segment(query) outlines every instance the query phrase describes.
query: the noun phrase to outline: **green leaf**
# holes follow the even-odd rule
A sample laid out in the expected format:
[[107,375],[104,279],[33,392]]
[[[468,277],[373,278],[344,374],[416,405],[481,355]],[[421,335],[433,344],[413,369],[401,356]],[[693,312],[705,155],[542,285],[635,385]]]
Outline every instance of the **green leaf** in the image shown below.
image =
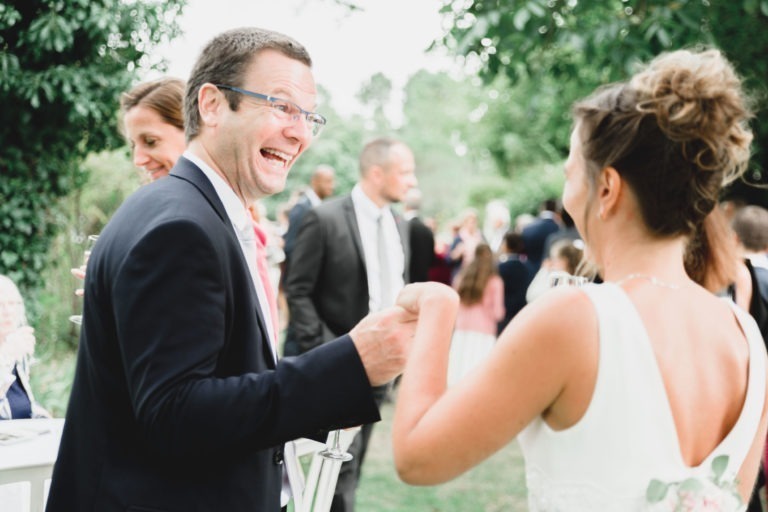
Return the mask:
[[695,492],[701,490],[703,487],[703,483],[699,479],[695,478],[688,478],[681,483],[679,487],[679,491]]
[[671,44],[671,39],[667,31],[663,28],[659,28],[656,34],[659,41],[664,48],[668,48]]
[[712,464],[712,469],[714,476],[715,482],[719,483],[727,468],[729,459],[729,455],[719,455],[713,459]]
[[534,15],[541,18],[545,16],[547,11],[543,8],[537,0],[531,0],[526,5],[527,9]]
[[513,23],[515,27],[518,31],[523,31],[528,21],[530,20],[531,16],[530,12],[526,9],[522,7],[515,15],[513,19]]
[[650,503],[656,503],[662,501],[665,497],[668,491],[670,484],[665,483],[655,479],[653,479],[649,484],[646,493],[646,500]]

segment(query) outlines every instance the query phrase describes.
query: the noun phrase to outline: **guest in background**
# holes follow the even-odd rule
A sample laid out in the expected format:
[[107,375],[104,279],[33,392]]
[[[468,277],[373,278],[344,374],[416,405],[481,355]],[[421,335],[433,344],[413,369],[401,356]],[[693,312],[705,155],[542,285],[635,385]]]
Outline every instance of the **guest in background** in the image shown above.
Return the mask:
[[414,187],[407,192],[405,197],[403,218],[408,222],[410,245],[410,267],[409,272],[410,282],[424,282],[430,280],[429,271],[435,261],[435,240],[433,230],[425,224],[420,217],[422,194],[418,188]]
[[560,223],[556,213],[558,209],[558,200],[550,198],[544,201],[541,205],[539,213],[536,219],[521,231],[529,262],[537,272],[543,260],[548,256],[545,252],[545,244],[548,236],[556,232],[560,229]]
[[452,268],[449,256],[449,249],[455,235],[455,233],[448,234],[439,230],[436,219],[432,218],[426,218],[425,223],[435,235],[434,256],[433,262],[428,271],[428,281],[440,282],[449,286],[452,284]]
[[[302,354],[327,343],[349,329],[370,312],[380,311],[393,305],[398,292],[408,280],[410,250],[407,223],[393,213],[391,205],[404,200],[409,189],[417,185],[414,156],[409,147],[401,141],[389,138],[378,138],[365,145],[359,157],[359,179],[349,195],[334,199],[310,210],[305,216],[297,236],[285,282],[285,289],[289,307],[289,326],[286,334],[285,355]],[[373,425],[366,422],[348,450],[355,457],[342,465],[331,509],[335,512],[350,512],[354,510],[356,491]],[[374,399],[379,406],[389,391],[388,384],[374,388]]]
[[30,361],[34,352],[35,343],[34,330],[27,324],[24,303],[20,293],[14,282],[8,277],[0,275],[0,420],[39,418],[50,417],[49,413],[36,402],[31,389],[29,377]]
[[476,210],[472,208],[468,208],[462,213],[460,222],[457,231],[449,248],[448,256],[452,271],[452,280],[464,268],[470,263],[474,257],[476,247],[484,241],[482,234],[478,227],[478,219]]
[[505,236],[510,227],[511,217],[510,212],[503,200],[493,200],[488,202],[485,208],[485,216],[483,226],[483,235],[494,254],[498,254],[502,248]]
[[526,299],[527,303],[532,303],[540,297],[550,289],[550,275],[556,271],[565,271],[572,275],[580,274],[580,264],[583,259],[584,245],[581,240],[575,240],[563,239],[558,241],[550,248],[550,252],[542,263],[540,267],[533,277],[526,292]]
[[295,244],[295,240],[303,219],[306,214],[310,209],[320,205],[322,201],[333,195],[335,184],[335,172],[334,168],[328,165],[318,165],[311,175],[309,187],[302,193],[288,214],[288,227],[283,237],[284,241],[284,245],[283,249],[286,257],[286,267],[289,261],[291,253]]
[[550,271],[559,271],[566,272],[571,275],[576,275],[584,255],[584,243],[580,240],[574,240],[562,239],[555,242],[551,247],[548,259],[549,263],[548,267]]
[[457,276],[455,286],[461,299],[450,349],[448,372],[448,386],[452,386],[462,379],[465,375],[485,359],[492,349],[496,340],[497,326],[504,316],[504,284],[498,273],[493,253],[487,244],[481,243],[476,247],[473,259]]
[[[176,78],[164,78],[153,81],[141,83],[121,95],[120,104],[120,116],[122,121],[120,128],[128,143],[131,151],[133,164],[145,173],[143,177],[150,182],[167,176],[185,149],[186,145],[184,130],[183,108],[184,82]],[[85,278],[85,265],[71,269],[71,273],[80,280]],[[84,294],[84,289],[78,289],[74,292],[79,296]]]
[[551,247],[556,241],[565,239],[570,241],[581,240],[581,236],[578,232],[572,218],[565,209],[561,206],[558,216],[561,222],[559,229],[547,236],[544,246],[544,257],[548,258],[551,252]]
[[502,248],[502,253],[499,258],[498,271],[503,282],[504,292],[504,317],[498,324],[497,335],[501,332],[512,319],[526,304],[526,292],[534,274],[525,254],[522,236],[514,231],[507,231]]
[[134,165],[145,171],[147,177],[152,181],[167,176],[185,149],[183,106],[184,81],[174,78],[165,78],[140,84],[121,95],[122,129],[130,145]]
[[750,205],[737,209],[731,222],[731,226],[737,237],[743,253],[753,266],[762,268],[768,270],[768,210],[756,205]]

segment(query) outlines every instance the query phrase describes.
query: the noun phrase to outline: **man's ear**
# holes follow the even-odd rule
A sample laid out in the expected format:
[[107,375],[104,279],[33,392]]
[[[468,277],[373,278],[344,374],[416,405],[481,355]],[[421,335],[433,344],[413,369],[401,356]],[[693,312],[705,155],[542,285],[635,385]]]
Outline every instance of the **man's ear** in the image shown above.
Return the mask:
[[598,181],[597,199],[598,209],[598,215],[602,220],[615,212],[618,204],[622,196],[624,184],[621,176],[615,168],[608,166],[601,171]]
[[201,86],[198,92],[198,108],[202,125],[213,126],[217,126],[222,108],[227,108],[226,99],[222,91],[209,82]]
[[382,166],[378,165],[372,165],[368,170],[369,175],[369,179],[374,183],[380,183],[384,174],[384,170]]

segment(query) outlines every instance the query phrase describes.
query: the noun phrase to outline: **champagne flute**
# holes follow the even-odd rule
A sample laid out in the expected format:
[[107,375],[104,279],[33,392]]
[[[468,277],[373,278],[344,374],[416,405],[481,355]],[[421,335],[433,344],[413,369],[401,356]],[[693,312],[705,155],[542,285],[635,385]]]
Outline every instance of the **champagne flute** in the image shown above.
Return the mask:
[[332,431],[333,437],[332,443],[319,453],[323,458],[332,460],[345,461],[353,460],[353,455],[341,449],[340,438],[341,430]]
[[587,278],[583,276],[576,276],[564,271],[551,271],[548,277],[549,281],[548,284],[549,288],[553,288],[567,286],[581,287],[587,283]]
[[[86,244],[84,254],[83,263],[79,269],[73,269],[73,273],[78,270],[78,275],[82,275],[83,280],[88,262],[94,246],[100,235],[89,235],[86,240]],[[82,324],[82,315],[71,315],[68,320],[78,326]],[[78,289],[75,293],[78,295],[82,295],[82,293],[77,293],[82,290]]]

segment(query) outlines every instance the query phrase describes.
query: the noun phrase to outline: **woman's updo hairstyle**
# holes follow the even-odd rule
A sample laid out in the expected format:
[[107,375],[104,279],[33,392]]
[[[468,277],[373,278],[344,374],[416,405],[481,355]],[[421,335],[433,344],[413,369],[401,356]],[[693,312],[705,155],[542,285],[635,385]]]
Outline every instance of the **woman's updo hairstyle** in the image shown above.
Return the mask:
[[747,122],[751,115],[738,77],[730,64],[718,50],[696,51],[682,50],[661,55],[626,83],[607,86],[574,106],[574,114],[587,167],[590,190],[594,191],[597,178],[602,168],[613,167],[630,186],[637,198],[643,219],[651,232],[659,236],[692,235],[717,203],[721,187],[739,177],[746,169],[752,137]]

